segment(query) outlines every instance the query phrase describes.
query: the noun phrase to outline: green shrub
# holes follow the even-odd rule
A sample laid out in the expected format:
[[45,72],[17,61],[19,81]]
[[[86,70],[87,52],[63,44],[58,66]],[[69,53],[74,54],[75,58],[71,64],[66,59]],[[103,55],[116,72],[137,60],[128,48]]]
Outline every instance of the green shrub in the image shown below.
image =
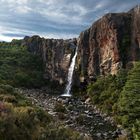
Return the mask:
[[0,84],[7,84],[11,85],[15,87],[20,87],[35,88],[39,88],[45,85],[46,83],[44,78],[43,77],[44,69],[44,65],[41,57],[37,55],[29,53],[27,50],[27,48],[25,46],[24,48],[20,46],[19,47],[11,46],[9,47],[0,47]]
[[61,103],[56,103],[54,108],[56,112],[60,112],[65,113],[66,111],[66,110],[65,106]]
[[116,76],[100,77],[95,83],[91,83],[88,87],[87,91],[91,98],[94,104],[96,104],[101,110],[106,112],[113,116],[117,123],[123,124],[124,129],[125,127],[128,131],[132,132],[132,136],[134,140],[139,140],[140,138],[140,90],[140,62],[137,62],[134,67],[133,69],[128,72],[124,71],[126,70],[121,70]]
[[118,107],[120,118],[121,118],[120,121],[123,125],[123,126],[128,128],[129,130],[133,129],[132,133],[135,138],[136,139],[140,139],[140,134],[138,128],[140,128],[140,62],[139,62],[137,63],[136,63],[133,69],[129,72],[128,76],[127,80],[128,79],[121,93],[121,95],[118,102]]
[[11,95],[6,95],[0,94],[0,101],[9,102],[13,102],[13,103],[18,101],[16,99],[15,96]]
[[81,115],[79,115],[76,119],[77,124],[83,125],[84,123],[85,117],[82,113]]
[[103,111],[112,113],[117,112],[117,107],[116,102],[118,101],[120,94],[120,93],[124,86],[127,79],[127,74],[126,70],[120,70],[116,76],[114,75],[110,75],[106,77],[99,77],[96,82],[92,83],[89,84],[87,90],[88,95],[90,96],[94,104],[98,105],[101,109]]
[[9,85],[5,85],[1,84],[0,87],[0,89],[6,91],[4,92],[8,92],[13,93],[14,92],[14,88],[13,87]]
[[[28,100],[23,96],[22,96],[17,92],[15,92],[14,88],[8,85],[0,85],[0,96],[0,140],[28,140],[79,140],[83,140],[83,138],[81,138],[79,133],[69,128],[66,128],[59,124],[59,123],[55,122],[51,115],[50,115],[45,111],[40,108],[33,106],[29,100]],[[58,116],[62,118],[60,119],[64,119],[64,113],[66,110],[63,105],[59,102],[57,110],[60,111]]]

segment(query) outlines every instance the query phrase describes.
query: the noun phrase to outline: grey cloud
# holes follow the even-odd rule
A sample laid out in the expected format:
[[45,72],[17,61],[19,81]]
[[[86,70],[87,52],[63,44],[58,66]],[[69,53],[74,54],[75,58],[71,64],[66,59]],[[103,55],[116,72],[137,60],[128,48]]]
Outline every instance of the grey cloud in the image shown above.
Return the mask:
[[3,33],[2,35],[10,37],[23,37],[27,35],[25,34],[18,34],[14,33],[16,34],[12,33]]
[[[75,0],[32,0],[0,0],[1,5],[0,12],[0,37],[7,36],[12,38],[13,37],[21,37],[25,35],[29,35],[38,34],[42,36],[56,37],[60,37],[64,38],[69,37],[73,37],[77,36],[80,32],[89,27],[92,23],[93,22],[108,12],[118,12],[127,11],[133,7],[137,4],[140,4],[139,0],[131,1],[133,0],[123,0],[125,1],[119,0]],[[0,38],[2,41],[3,39]]]

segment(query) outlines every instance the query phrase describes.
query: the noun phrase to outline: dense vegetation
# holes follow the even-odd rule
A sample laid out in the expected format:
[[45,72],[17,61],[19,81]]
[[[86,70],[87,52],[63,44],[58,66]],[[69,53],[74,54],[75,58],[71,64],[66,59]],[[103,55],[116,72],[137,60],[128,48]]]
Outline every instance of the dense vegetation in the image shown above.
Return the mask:
[[125,84],[127,77],[127,72],[124,70],[120,70],[122,71],[118,72],[118,75],[110,75],[106,77],[99,77],[95,83],[91,83],[88,87],[87,91],[88,93],[91,97],[95,105],[96,103],[101,109],[106,111],[108,113],[116,113],[116,102],[117,102],[120,95],[121,90],[122,92],[123,87]]
[[138,62],[131,71],[127,72],[126,70],[122,70],[115,76],[110,75],[107,77],[101,77],[95,82],[90,84],[88,87],[87,91],[91,98],[94,104],[96,104],[102,111],[106,112],[111,115],[115,117],[116,122],[122,124],[125,128],[131,132],[132,132],[132,136],[134,140],[139,140],[140,138],[140,89],[140,62]]
[[83,140],[83,138],[78,133],[55,122],[50,115],[46,112],[32,105],[30,101],[16,92],[13,87],[6,85],[0,85],[0,140],[10,140],[8,139],[15,140],[65,140],[67,137],[67,140]]
[[45,111],[31,104],[31,101],[22,96],[16,91],[14,87],[38,88],[43,87],[46,83],[43,77],[43,63],[40,56],[34,55],[28,52],[26,47],[19,47],[20,41],[15,40],[14,43],[16,44],[6,43],[4,42],[0,43],[0,140],[57,140],[65,140],[67,137],[67,140],[83,140],[79,133],[63,126],[53,120],[51,116]]
[[[28,52],[26,47],[19,47],[21,42],[15,40],[14,45],[4,42],[0,43],[0,140],[9,140],[9,138],[15,140],[21,139],[34,140],[38,139],[41,140],[65,140],[67,137],[67,140],[83,140],[78,133],[68,128],[65,128],[54,121],[50,115],[46,112],[32,105],[30,101],[16,92],[13,87],[39,88],[43,86],[47,83],[43,77],[43,63],[40,56],[32,54]],[[91,98],[94,104],[98,106],[102,111],[107,113],[114,117],[117,123],[122,124],[122,126],[131,132],[132,139],[136,140],[140,140],[140,62],[137,62],[132,70],[128,71],[124,70],[120,70],[117,75],[110,75],[106,77],[98,77],[96,82],[91,83],[88,85],[87,92]],[[64,107],[59,104],[56,105],[56,110],[61,113],[66,111]],[[82,121],[82,117],[78,120],[80,124]],[[85,87],[84,89],[83,89],[85,94]]]
[[10,46],[7,43],[7,46],[3,46],[3,44],[0,44],[1,45],[0,50],[0,83],[3,84],[7,84],[11,85],[15,87],[21,87],[34,88],[38,88],[44,85],[45,85],[45,81],[43,77],[43,63],[41,59],[38,55],[34,55],[28,52],[26,47]]
[[135,140],[139,140],[140,138],[140,63],[136,63],[134,68],[129,72],[127,79],[127,81],[121,93],[118,103],[118,112],[120,121],[124,127],[126,127],[132,130],[133,136]]

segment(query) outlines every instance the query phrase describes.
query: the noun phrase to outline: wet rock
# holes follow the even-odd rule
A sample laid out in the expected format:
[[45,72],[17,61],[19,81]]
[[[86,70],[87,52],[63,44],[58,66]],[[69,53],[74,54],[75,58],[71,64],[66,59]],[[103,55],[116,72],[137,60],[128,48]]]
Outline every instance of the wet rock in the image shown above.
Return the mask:
[[102,138],[103,135],[101,133],[97,133],[96,135],[98,138]]
[[50,111],[48,113],[53,116],[56,116],[56,112]]
[[120,129],[116,129],[115,133],[118,135],[121,135],[122,133]]
[[91,99],[89,98],[88,97],[85,101],[86,104],[90,102]]
[[86,134],[84,134],[83,139],[86,140],[93,140],[91,137]]
[[98,125],[105,125],[103,123],[99,123]]
[[89,112],[89,110],[84,111],[87,115]]

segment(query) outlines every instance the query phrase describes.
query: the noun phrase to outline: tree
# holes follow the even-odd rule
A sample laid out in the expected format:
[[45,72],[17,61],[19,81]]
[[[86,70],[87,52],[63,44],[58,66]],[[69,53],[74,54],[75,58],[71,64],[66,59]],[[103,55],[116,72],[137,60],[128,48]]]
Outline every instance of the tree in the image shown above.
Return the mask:
[[131,129],[132,129],[133,135],[133,136],[135,140],[140,139],[140,130],[137,129],[140,129],[140,96],[140,62],[137,62],[132,70],[129,72],[127,81],[125,86],[124,87],[119,100],[119,112],[120,118],[122,125]]

